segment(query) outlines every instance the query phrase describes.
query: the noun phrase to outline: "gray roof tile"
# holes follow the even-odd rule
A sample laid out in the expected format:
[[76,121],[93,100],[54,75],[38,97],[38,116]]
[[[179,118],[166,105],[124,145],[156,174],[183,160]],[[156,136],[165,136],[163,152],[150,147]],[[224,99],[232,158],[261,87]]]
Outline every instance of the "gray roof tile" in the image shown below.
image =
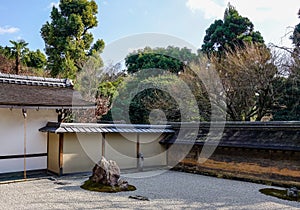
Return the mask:
[[16,75],[6,74],[0,73],[0,83],[15,84],[33,86],[40,86],[59,87],[73,87],[72,81],[71,81],[67,79],[47,78],[43,77],[28,76]]
[[[197,126],[190,125],[195,128],[191,130],[188,126],[181,128],[173,125],[173,129],[175,130],[175,135],[161,141],[162,144],[190,144],[203,145],[206,143],[212,144],[217,144],[218,146],[229,147],[254,148],[265,149],[282,149],[300,151],[300,122],[227,122],[220,137],[216,134],[214,134],[214,130],[210,130],[210,123],[204,123],[204,122]],[[217,123],[211,123],[218,127]],[[179,137],[179,129],[181,134]],[[221,122],[219,125],[222,126]]]
[[158,126],[148,126],[147,129],[145,125],[137,125],[115,124],[107,124],[85,123],[60,123],[62,124],[49,122],[46,126],[40,129],[41,132],[62,133],[96,133],[94,132],[101,133],[172,133],[174,132],[171,128],[170,126],[166,126],[162,125]]
[[17,75],[13,75],[0,73],[0,106],[3,107],[5,106],[10,107],[18,106],[37,107],[83,107],[95,105],[92,103],[84,100],[81,96],[81,94],[73,89],[73,85],[71,81],[67,79],[46,78],[42,77],[23,76]]

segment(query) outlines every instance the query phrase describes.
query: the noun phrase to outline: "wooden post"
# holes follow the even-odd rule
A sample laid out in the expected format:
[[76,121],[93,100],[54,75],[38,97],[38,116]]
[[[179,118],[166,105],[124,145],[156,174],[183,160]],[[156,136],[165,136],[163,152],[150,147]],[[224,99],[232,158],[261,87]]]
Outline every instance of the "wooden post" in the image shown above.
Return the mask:
[[49,163],[49,132],[47,132],[47,171],[46,169],[47,173],[48,175]]
[[168,167],[169,161],[169,144],[167,144],[165,145],[166,149],[166,164]]
[[137,133],[137,137],[136,150],[137,165],[137,168],[139,168],[139,164],[140,158],[139,159],[140,147],[140,137],[139,133]]
[[58,156],[59,160],[59,176],[62,175],[63,171],[63,137],[64,137],[62,133],[60,133],[59,136],[59,158]]
[[24,118],[24,179],[28,178],[27,177],[26,170],[26,155],[27,151],[26,144],[27,144],[26,137],[27,133],[26,135],[26,128],[27,120],[28,119]]
[[26,140],[27,132],[26,134],[27,126],[27,111],[26,109],[22,109],[22,113],[24,118],[24,179],[27,179],[26,168],[26,155],[27,151],[26,146]]
[[105,133],[102,133],[102,156],[105,157],[105,143],[106,139],[104,138],[106,138]]

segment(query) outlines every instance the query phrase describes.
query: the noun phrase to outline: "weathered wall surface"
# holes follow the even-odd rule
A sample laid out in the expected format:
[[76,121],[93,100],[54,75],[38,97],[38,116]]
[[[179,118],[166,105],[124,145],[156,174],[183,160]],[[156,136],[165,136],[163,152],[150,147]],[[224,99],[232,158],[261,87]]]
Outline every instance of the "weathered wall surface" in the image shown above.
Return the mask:
[[[100,160],[102,155],[108,159],[116,161],[118,165],[121,169],[134,169],[138,168],[138,160],[137,155],[139,151],[144,154],[144,167],[162,166],[166,166],[167,162],[167,157],[164,146],[162,146],[159,142],[163,137],[163,135],[154,133],[141,134],[135,133],[126,133],[122,134],[118,133],[67,133],[59,134],[49,133],[48,154],[48,170],[58,174],[63,174],[83,172],[90,172],[96,163]],[[63,142],[61,148],[59,142]]]
[[123,169],[136,168],[137,164],[136,153],[137,155],[137,148],[136,144],[137,140],[137,134],[133,133],[134,134],[122,134],[124,135],[117,133],[109,133],[105,135],[106,142],[105,145],[105,156],[108,160],[112,160],[116,161],[116,162],[121,169]]
[[48,152],[48,167],[47,169],[52,172],[59,174],[60,170],[59,165],[59,145],[59,135],[53,134],[54,133],[49,133]]
[[225,127],[223,135],[217,148],[207,161],[201,163],[199,158],[204,144],[203,140],[196,140],[195,144],[190,151],[185,157],[181,157],[182,151],[186,151],[185,147],[189,147],[187,139],[181,141],[177,140],[180,143],[166,144],[170,147],[172,144],[172,150],[168,150],[168,164],[175,165],[174,169],[196,173],[207,174],[219,177],[223,177],[234,178],[258,182],[271,183],[275,183],[281,185],[295,185],[300,186],[300,134],[299,123],[291,124],[274,124],[273,122],[272,126],[268,125],[250,125],[236,126],[232,125]]
[[[115,160],[121,169],[137,168],[137,153],[139,152],[143,154],[144,158],[144,167],[162,166],[166,166],[166,156],[165,147],[158,143],[163,137],[163,135],[156,133],[141,133],[139,134],[135,133],[129,134],[127,133],[123,134],[112,133],[106,134],[105,153],[105,157],[108,159]],[[139,142],[137,146],[138,140]]]
[[159,166],[163,166],[167,165],[167,161],[166,150],[159,142],[164,136],[164,135],[159,133],[153,134],[140,134],[140,151],[144,156],[144,166],[147,167]]
[[[217,148],[211,157],[203,163],[198,162],[198,155],[202,148],[202,146],[194,146],[188,155],[173,168],[176,170],[181,170],[189,172],[207,174],[220,177],[238,178],[253,181],[261,181],[278,183],[278,184],[286,182],[298,182],[300,186],[300,152],[290,151],[254,149],[236,148]],[[169,154],[169,160],[174,160],[174,155]],[[177,152],[181,152],[179,148]]]
[[[24,120],[21,109],[16,109],[0,108],[0,134],[1,132],[0,141],[0,173],[4,173],[22,171],[24,170]],[[54,121],[58,118],[55,110],[42,110],[28,109],[27,112],[26,141],[26,155],[34,155],[31,157],[26,157],[26,169],[30,170],[47,169],[47,134],[39,132],[39,128],[43,126],[49,121]]]
[[64,134],[63,145],[63,166],[62,166],[64,174],[73,173],[93,171],[92,170],[95,164],[101,157],[101,150],[102,140],[101,135],[97,134],[82,134],[68,133]]

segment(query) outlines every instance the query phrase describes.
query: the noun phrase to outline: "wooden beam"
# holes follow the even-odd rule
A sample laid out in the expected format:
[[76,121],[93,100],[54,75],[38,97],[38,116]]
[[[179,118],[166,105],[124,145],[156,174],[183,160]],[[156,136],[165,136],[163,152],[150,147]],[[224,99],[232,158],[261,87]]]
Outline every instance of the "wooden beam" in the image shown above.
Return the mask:
[[140,135],[141,134],[137,133],[137,137],[136,148],[136,152],[137,164],[137,168],[139,168],[139,161],[140,157],[139,159],[140,147]]
[[105,133],[102,133],[102,156],[105,157],[105,147],[106,139],[105,139],[106,137]]
[[64,136],[63,134],[59,134],[59,158],[58,156],[59,160],[59,176],[62,175],[63,171],[63,144]]
[[27,116],[26,109],[22,109],[23,114],[24,118],[24,179],[27,179],[26,168],[27,168],[26,165],[26,161],[27,145],[26,139],[27,135]]
[[49,132],[47,132],[47,172],[48,174],[49,162]]

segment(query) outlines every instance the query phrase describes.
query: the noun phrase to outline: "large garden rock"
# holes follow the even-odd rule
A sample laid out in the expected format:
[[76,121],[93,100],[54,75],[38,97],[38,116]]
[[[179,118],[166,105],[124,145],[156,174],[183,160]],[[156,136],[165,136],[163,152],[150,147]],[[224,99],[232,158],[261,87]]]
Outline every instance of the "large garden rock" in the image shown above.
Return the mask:
[[98,183],[105,185],[115,186],[119,184],[118,183],[120,176],[120,169],[115,161],[111,160],[108,161],[105,157],[102,157],[100,161],[95,165],[93,169],[93,173],[91,177],[90,178],[93,182]]
[[129,185],[127,181],[120,179],[120,169],[115,161],[109,160],[108,160],[104,157],[102,157],[100,161],[95,165],[92,172],[92,176],[88,179],[90,180],[85,181],[83,185],[81,185],[81,188],[88,190],[102,192],[114,193],[124,191],[132,191],[136,190],[135,186],[131,185]]

